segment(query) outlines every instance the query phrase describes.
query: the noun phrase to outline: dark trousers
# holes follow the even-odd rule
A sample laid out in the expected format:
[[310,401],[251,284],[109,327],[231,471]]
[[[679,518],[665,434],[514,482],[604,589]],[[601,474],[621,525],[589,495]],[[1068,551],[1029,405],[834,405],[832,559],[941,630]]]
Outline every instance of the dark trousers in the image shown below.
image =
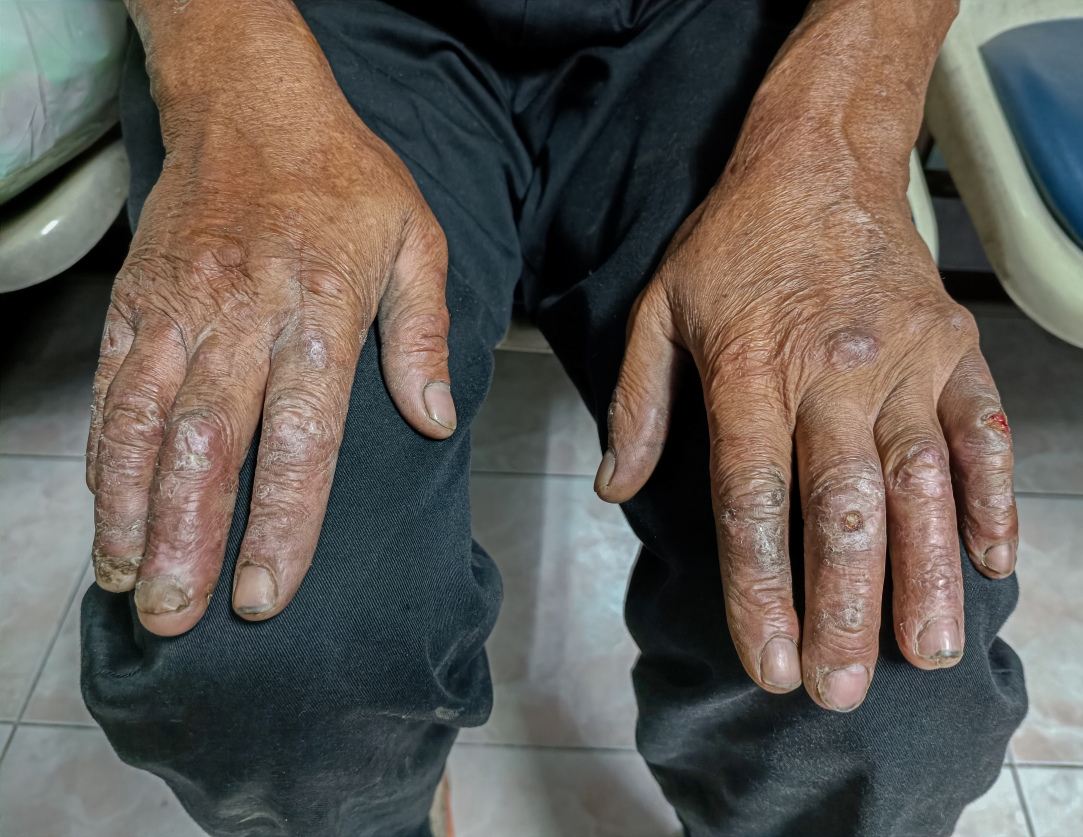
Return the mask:
[[[246,623],[231,612],[228,590],[248,512],[256,444],[244,468],[219,591],[202,621],[183,637],[160,638],[141,629],[129,597],[91,588],[82,603],[83,691],[87,704],[123,760],[164,777],[191,815],[212,835],[338,837],[427,835],[426,812],[457,729],[485,722],[493,696],[484,647],[501,602],[501,581],[493,560],[471,539],[469,500],[470,425],[490,386],[492,351],[509,321],[515,285],[593,414],[604,446],[606,410],[621,362],[627,314],[678,226],[720,175],[759,80],[803,10],[794,0],[621,0],[461,0],[436,4],[301,0],[300,6],[351,105],[409,166],[449,239],[450,364],[460,429],[447,441],[424,440],[400,419],[381,380],[374,332],[361,353],[327,516],[312,567],[290,607],[268,622]],[[962,663],[946,671],[921,672],[901,658],[886,617],[875,681],[863,706],[845,716],[818,709],[802,690],[781,697],[763,692],[745,675],[727,631],[708,481],[708,435],[701,391],[694,372],[684,381],[669,441],[655,476],[623,510],[643,545],[626,601],[627,624],[642,653],[634,671],[640,751],[691,835],[949,835],[962,807],[990,787],[1027,705],[1020,661],[996,635],[1017,600],[1016,581],[987,581],[963,555],[968,647]],[[163,150],[140,47],[134,39],[122,90],[123,127],[132,165],[132,221],[161,169]],[[796,590],[803,586],[799,534],[792,547]]]

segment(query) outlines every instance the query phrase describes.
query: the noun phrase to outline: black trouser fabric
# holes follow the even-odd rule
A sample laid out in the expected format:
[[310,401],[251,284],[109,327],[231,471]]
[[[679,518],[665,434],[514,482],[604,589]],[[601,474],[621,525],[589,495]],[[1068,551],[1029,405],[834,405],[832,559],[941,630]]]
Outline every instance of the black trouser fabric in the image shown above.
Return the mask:
[[[291,606],[269,622],[247,623],[232,614],[228,591],[251,496],[254,451],[245,465],[219,591],[202,621],[185,636],[163,639],[141,629],[129,597],[92,588],[82,602],[83,690],[87,704],[124,761],[163,776],[201,827],[221,837],[415,837],[428,834],[426,811],[458,728],[484,723],[493,699],[484,645],[500,607],[501,582],[493,560],[471,539],[469,504],[470,427],[491,382],[492,351],[509,321],[515,284],[596,419],[604,447],[606,408],[618,374],[628,312],[677,227],[719,176],[760,78],[803,9],[791,0],[662,1],[472,0],[438,4],[303,0],[298,3],[359,116],[402,156],[449,238],[450,364],[460,429],[446,442],[422,439],[397,414],[380,376],[375,332],[360,357],[327,516],[313,564]],[[642,654],[635,670],[639,749],[691,835],[948,835],[963,806],[990,787],[1027,704],[1019,659],[996,635],[1017,600],[1016,581],[990,581],[977,574],[963,554],[968,644],[965,659],[950,671],[920,672],[900,657],[886,617],[875,681],[863,706],[846,716],[818,709],[802,689],[782,697],[760,691],[744,673],[727,632],[708,482],[708,437],[701,390],[693,374],[683,384],[670,438],[654,478],[623,510],[644,545],[628,591],[625,618]],[[132,166],[131,216],[135,222],[164,157],[140,47],[134,41],[123,82],[121,117]],[[793,544],[796,589],[802,591],[800,535]]]

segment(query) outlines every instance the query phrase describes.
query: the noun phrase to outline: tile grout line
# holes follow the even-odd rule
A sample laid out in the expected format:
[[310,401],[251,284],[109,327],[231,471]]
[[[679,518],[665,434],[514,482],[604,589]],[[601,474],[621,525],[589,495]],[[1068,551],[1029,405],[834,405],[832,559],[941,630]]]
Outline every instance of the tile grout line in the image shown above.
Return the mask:
[[1037,837],[1026,797],[1018,772],[1017,766],[1014,755],[1009,747],[1008,752],[1010,764],[1010,769],[1013,782],[1024,818],[1025,824],[1029,837]]
[[1083,762],[1064,762],[1042,761],[1020,761],[1016,760],[1016,766],[1020,769],[1053,769],[1076,770],[1083,770]]
[[1015,496],[1031,499],[1050,499],[1073,500],[1083,500],[1083,493],[1063,492],[1048,492],[1028,490],[1015,491]]
[[562,479],[581,480],[589,480],[593,482],[595,476],[586,474],[545,472],[531,471],[509,471],[494,469],[476,469],[472,468],[470,472],[473,475],[503,477],[549,477]]
[[58,639],[64,623],[77,596],[89,561],[89,558],[79,568],[78,574],[66,598],[65,604],[32,679],[29,687],[14,720],[11,731],[0,755],[0,765],[5,758],[38,683],[48,660]]
[[95,723],[71,721],[54,721],[32,720],[23,720],[19,722],[19,726],[44,727],[49,728],[74,729],[99,729],[100,727]]
[[47,454],[39,453],[11,452],[0,450],[0,457],[5,457],[25,459],[33,459],[59,461],[73,461],[77,460],[85,462],[85,455],[81,454]]
[[632,747],[577,745],[507,743],[495,742],[478,742],[456,741],[454,747],[482,748],[483,747],[524,750],[537,750],[571,752],[588,752],[621,753],[639,755],[638,750]]

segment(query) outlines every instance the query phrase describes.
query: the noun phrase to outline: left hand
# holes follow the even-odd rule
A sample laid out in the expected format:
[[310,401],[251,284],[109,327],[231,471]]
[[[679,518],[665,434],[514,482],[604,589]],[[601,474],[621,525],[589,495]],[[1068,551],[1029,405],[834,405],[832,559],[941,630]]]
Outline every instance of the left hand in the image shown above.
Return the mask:
[[[729,628],[747,672],[763,688],[781,694],[802,684],[820,706],[846,712],[862,702],[876,666],[886,552],[890,554],[894,584],[893,618],[898,645],[910,663],[927,670],[958,663],[964,648],[964,602],[957,525],[976,569],[992,579],[1007,576],[1014,568],[1017,537],[1010,436],[995,386],[979,350],[976,323],[945,291],[929,252],[913,227],[906,201],[906,152],[896,153],[889,183],[841,157],[824,162],[817,144],[790,140],[757,145],[745,140],[711,194],[678,231],[654,278],[635,303],[628,327],[628,346],[610,410],[609,444],[595,487],[607,501],[624,502],[644,485],[659,459],[668,428],[678,364],[690,353],[702,380],[711,437],[710,467],[721,569]],[[806,604],[803,627],[794,608],[787,533],[793,444],[796,448],[805,533]]]

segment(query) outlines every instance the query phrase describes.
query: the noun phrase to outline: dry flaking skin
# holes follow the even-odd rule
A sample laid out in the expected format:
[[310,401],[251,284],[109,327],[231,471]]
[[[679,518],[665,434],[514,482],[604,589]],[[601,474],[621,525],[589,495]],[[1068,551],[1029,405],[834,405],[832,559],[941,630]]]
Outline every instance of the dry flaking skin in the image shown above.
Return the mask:
[[328,497],[358,355],[374,318],[381,332],[381,364],[391,397],[407,422],[426,437],[444,440],[456,429],[447,362],[446,239],[404,164],[357,116],[338,87],[319,47],[294,5],[282,0],[251,4],[127,1],[144,45],[166,153],[162,174],[147,199],[132,246],[113,288],[95,384],[87,456],[87,483],[95,495],[94,565],[100,584],[114,591],[133,590],[141,621],[149,630],[166,636],[185,632],[198,621],[217,582],[246,450],[262,421],[253,498],[233,589],[235,610],[245,619],[269,619],[289,603],[312,559]]
[[[965,628],[958,533],[978,570],[995,579],[1014,569],[1017,528],[1012,488],[1010,434],[969,313],[949,297],[910,216],[906,195],[909,155],[920,126],[925,89],[939,46],[958,8],[951,0],[899,4],[862,0],[815,0],[773,63],[747,115],[738,143],[719,181],[675,235],[655,275],[635,303],[596,490],[604,499],[623,503],[645,484],[661,455],[678,366],[690,357],[700,374],[711,437],[711,471],[720,561],[730,633],[749,675],[769,691],[786,691],[803,681],[812,699],[827,708],[848,712],[861,703],[876,666],[886,563],[890,554],[894,589],[891,618],[901,652],[918,668],[952,666],[963,653]],[[804,523],[805,625],[795,613],[788,551],[787,502],[795,478],[800,488]]]

